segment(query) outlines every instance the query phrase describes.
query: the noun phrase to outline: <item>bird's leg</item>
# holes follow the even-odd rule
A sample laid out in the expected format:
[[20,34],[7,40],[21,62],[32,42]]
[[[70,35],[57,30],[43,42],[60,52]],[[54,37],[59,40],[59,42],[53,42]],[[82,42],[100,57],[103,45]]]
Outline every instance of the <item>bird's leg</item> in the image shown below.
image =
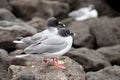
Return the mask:
[[54,66],[55,66],[62,69],[66,69],[67,68],[63,65],[58,63],[58,58],[53,58],[53,62]]
[[46,63],[44,60],[43,56],[41,59],[41,63],[43,64]]

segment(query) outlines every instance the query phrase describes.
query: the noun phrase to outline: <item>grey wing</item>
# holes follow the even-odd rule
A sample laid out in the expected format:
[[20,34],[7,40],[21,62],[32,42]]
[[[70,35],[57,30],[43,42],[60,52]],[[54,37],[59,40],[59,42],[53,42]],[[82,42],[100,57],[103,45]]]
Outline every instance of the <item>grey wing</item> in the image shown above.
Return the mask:
[[[37,43],[42,41],[46,39],[49,39],[47,38],[51,36],[49,32],[46,30],[45,30],[32,36],[31,39],[33,42],[33,43]],[[46,35],[46,33],[47,33],[47,34]]]
[[31,37],[28,37],[24,38],[20,41],[22,41],[27,44],[30,45],[32,42]]
[[43,32],[39,32],[41,33],[38,33],[32,36],[31,39],[32,40],[37,40],[41,38],[43,34]]
[[42,37],[43,32],[39,33],[38,33],[30,37],[23,38],[22,41],[27,44],[29,45],[38,41],[43,38]]
[[67,47],[68,44],[64,41],[62,39],[54,38],[50,38],[52,39],[48,39],[44,41],[39,44],[33,44],[28,47],[23,51],[26,53],[31,53],[29,54],[34,53],[40,53],[38,54],[47,53],[52,53],[57,52]]
[[52,37],[48,37],[50,38],[44,40],[41,42],[42,44],[51,45],[58,45],[63,43],[67,43],[60,37],[56,36]]

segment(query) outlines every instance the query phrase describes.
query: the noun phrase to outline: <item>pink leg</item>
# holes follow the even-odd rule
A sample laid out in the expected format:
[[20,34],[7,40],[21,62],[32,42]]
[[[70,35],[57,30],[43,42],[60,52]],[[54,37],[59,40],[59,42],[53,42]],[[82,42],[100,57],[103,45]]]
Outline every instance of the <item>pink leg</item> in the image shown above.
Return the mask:
[[41,63],[44,64],[45,62],[43,56],[41,59]]
[[53,58],[53,60],[54,66],[55,66],[62,69],[66,69],[66,67],[64,65],[60,64],[58,64],[58,58]]

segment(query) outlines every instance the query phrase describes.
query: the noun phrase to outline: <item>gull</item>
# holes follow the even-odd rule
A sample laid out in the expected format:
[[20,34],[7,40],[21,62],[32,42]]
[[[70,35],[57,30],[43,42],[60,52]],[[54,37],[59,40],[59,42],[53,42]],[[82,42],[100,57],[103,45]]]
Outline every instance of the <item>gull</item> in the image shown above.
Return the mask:
[[90,4],[88,7],[84,7],[77,10],[75,10],[69,13],[68,16],[71,17],[77,21],[82,21],[86,20],[90,18],[94,18],[98,17],[98,13],[96,9],[95,10],[94,5]]
[[57,35],[55,35],[46,39],[42,41],[37,41],[39,42],[30,45],[24,49],[24,52],[27,54],[14,56],[17,58],[20,58],[31,55],[32,54],[36,55],[40,55],[42,57],[53,58],[53,61],[52,61],[54,65],[55,66],[62,69],[66,69],[67,68],[63,65],[58,63],[58,59],[60,55],[61,56],[68,52],[71,48],[73,41],[73,37],[72,39],[73,32],[72,34],[68,28],[60,28]]
[[54,17],[52,17],[48,19],[47,22],[47,29],[46,29],[43,31],[35,34],[35,35],[28,37],[23,38],[19,40],[14,40],[13,43],[23,43],[27,45],[28,46],[34,43],[36,43],[36,42],[41,40],[41,41],[45,39],[46,38],[50,37],[57,34],[58,32],[58,28],[60,24],[61,27],[65,27],[65,24],[64,24],[59,21]]

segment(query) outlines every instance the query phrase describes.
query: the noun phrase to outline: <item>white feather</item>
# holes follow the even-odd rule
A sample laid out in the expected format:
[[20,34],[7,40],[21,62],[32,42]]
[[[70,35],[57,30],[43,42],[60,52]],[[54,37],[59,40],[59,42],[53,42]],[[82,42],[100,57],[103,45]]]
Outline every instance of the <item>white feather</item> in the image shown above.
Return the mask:
[[90,18],[94,18],[98,17],[98,13],[96,9],[90,10],[91,7],[83,7],[85,8],[81,8],[77,10],[75,10],[69,13],[68,16],[73,18],[77,21],[82,21]]
[[25,42],[21,41],[14,40],[13,43],[23,43]]
[[31,55],[29,54],[25,54],[23,55],[18,55],[14,57],[16,58],[21,58]]

